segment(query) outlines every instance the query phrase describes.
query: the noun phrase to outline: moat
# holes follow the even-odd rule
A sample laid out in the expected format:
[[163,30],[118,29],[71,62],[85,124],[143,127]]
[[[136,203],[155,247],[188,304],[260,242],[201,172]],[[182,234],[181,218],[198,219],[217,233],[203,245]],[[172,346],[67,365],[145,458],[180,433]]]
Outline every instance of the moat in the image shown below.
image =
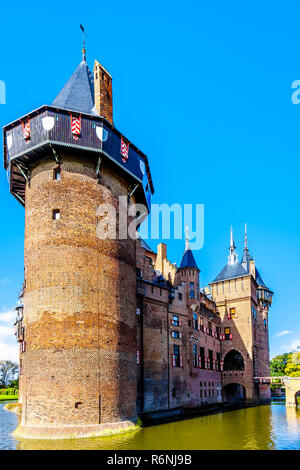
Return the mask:
[[14,449],[31,450],[57,449],[124,450],[140,450],[144,449],[167,450],[217,449],[224,450],[228,449],[241,450],[284,450],[300,448],[300,410],[293,407],[285,407],[284,403],[273,403],[269,405],[247,408],[164,424],[144,428],[139,431],[124,435],[102,438],[67,440],[50,440],[46,441],[30,440],[17,441],[11,435],[18,422],[18,417],[14,414],[3,409],[4,404],[0,403],[0,450]]

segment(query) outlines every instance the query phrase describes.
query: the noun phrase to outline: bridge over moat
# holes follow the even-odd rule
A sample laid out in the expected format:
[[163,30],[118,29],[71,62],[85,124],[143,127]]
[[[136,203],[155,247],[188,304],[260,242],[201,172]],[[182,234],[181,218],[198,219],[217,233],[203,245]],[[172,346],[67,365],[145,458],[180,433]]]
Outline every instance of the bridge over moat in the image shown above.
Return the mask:
[[286,406],[297,406],[297,397],[300,397],[300,377],[278,376],[272,377],[254,377],[254,380],[258,383],[274,383],[278,384],[280,383],[285,386],[286,394]]

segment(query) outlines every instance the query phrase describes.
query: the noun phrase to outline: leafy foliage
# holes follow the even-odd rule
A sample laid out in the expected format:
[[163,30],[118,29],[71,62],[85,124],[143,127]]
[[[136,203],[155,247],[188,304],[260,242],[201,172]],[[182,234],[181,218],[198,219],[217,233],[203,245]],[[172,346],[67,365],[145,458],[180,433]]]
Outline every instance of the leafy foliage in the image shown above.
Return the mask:
[[300,377],[300,352],[296,352],[292,353],[285,353],[281,355],[277,356],[270,361],[270,366],[271,376],[281,376]]
[[288,358],[285,370],[285,375],[292,377],[300,377],[300,352],[294,352],[296,353],[291,353]]
[[270,361],[270,368],[271,376],[282,376],[286,375],[285,370],[290,353],[285,353],[277,356]]
[[0,388],[7,388],[15,380],[18,373],[19,367],[18,369],[18,364],[14,363],[11,361],[0,361]]

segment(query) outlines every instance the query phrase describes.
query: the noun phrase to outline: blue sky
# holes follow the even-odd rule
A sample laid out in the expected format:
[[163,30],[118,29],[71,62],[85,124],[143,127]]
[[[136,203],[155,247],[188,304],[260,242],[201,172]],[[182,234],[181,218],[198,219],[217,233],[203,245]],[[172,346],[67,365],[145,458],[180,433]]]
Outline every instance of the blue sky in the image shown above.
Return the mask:
[[[299,304],[300,231],[299,208],[300,106],[292,103],[292,82],[300,78],[300,6],[298,2],[260,1],[242,2],[154,1],[66,2],[53,1],[46,6],[40,2],[5,4],[1,5],[2,24],[0,34],[2,49],[0,79],[6,83],[6,105],[0,104],[0,118],[1,126],[43,104],[50,104],[81,60],[81,32],[78,24],[83,23],[87,32],[87,59],[91,69],[95,58],[113,75],[114,121],[118,128],[148,154],[156,191],[152,202],[205,204],[205,240],[203,249],[194,253],[201,271],[201,285],[205,286],[215,277],[227,261],[230,225],[232,224],[239,255],[242,256],[244,223],[247,221],[249,246],[264,280],[275,291],[274,302],[270,314],[270,338],[271,356],[300,345]],[[0,286],[0,358],[16,358],[16,348],[12,335],[13,309],[23,278],[24,210],[9,193],[5,171],[0,172],[0,188],[2,207]],[[179,264],[183,249],[183,241],[168,241],[168,257]]]

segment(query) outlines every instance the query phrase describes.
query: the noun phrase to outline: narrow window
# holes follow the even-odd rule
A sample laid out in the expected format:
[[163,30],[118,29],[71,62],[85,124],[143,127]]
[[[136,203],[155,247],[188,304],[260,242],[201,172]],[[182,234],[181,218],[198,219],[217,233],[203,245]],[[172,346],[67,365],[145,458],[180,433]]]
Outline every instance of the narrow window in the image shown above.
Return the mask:
[[59,220],[60,218],[60,210],[58,209],[54,209],[52,212],[52,216],[53,220]]
[[[203,347],[200,347],[200,352],[201,364],[201,368],[204,369],[205,369],[205,351]],[[204,386],[206,386],[206,383],[204,383]]]
[[209,350],[209,358],[210,370],[213,370],[213,351],[211,350]]
[[236,309],[234,308],[230,308],[229,311],[228,315],[228,319],[235,318],[237,317],[236,313]]
[[225,335],[225,340],[229,340],[232,339],[231,331],[229,327],[227,327],[224,329]]
[[197,368],[196,367],[198,366],[197,355],[197,348],[196,344],[193,344],[193,367]]
[[173,367],[182,367],[181,360],[180,352],[180,348],[179,345],[173,345]]
[[53,172],[53,179],[56,180],[60,180],[61,178],[61,172],[60,168],[55,168]]
[[182,293],[178,293],[178,298],[181,302],[182,300]]

